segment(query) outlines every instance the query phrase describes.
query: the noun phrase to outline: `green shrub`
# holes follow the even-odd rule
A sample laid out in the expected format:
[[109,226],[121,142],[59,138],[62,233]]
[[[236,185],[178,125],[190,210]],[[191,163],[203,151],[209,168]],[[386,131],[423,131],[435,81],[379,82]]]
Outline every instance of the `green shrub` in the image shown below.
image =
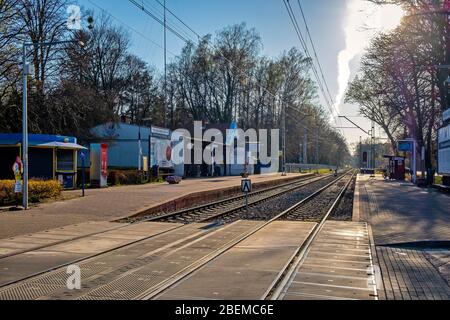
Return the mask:
[[[54,198],[60,195],[63,188],[59,182],[51,180],[50,181],[34,180],[29,180],[29,198],[31,202],[39,202],[45,199]],[[0,180],[0,204],[6,205],[10,204],[15,203],[16,200],[14,191],[14,187],[15,181],[11,180]]]
[[108,183],[111,185],[132,185],[139,184],[143,183],[143,182],[140,176],[136,170],[113,170],[109,172],[108,177]]

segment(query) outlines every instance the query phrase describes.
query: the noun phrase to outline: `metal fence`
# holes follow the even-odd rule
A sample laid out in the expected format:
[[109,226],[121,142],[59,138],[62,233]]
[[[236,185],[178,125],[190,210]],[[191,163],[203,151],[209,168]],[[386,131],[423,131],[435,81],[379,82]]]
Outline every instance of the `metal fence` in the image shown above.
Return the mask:
[[337,168],[335,166],[316,164],[286,164],[286,169],[287,173],[292,173],[305,172],[323,169],[334,170]]

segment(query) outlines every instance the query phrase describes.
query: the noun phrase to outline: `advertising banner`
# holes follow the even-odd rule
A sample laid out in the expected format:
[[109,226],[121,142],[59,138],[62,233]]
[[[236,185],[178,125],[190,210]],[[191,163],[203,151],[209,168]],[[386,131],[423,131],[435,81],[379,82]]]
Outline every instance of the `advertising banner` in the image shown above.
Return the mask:
[[157,165],[161,168],[166,168],[168,169],[173,167],[172,158],[172,153],[171,140],[167,139],[156,138],[152,137],[151,140],[151,165],[153,166]]
[[162,128],[151,126],[150,149],[150,163],[152,167],[156,165],[160,168],[165,169],[173,169],[172,153],[171,130]]
[[450,125],[447,125],[449,126],[440,129],[439,132],[439,137],[438,144],[439,142],[438,157],[438,173],[441,174],[446,175],[450,175]]

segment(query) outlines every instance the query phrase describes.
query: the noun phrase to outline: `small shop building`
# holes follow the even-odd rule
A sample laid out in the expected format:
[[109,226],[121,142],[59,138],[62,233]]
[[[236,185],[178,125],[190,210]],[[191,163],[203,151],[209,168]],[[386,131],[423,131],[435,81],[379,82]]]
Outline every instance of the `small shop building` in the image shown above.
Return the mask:
[[[85,148],[77,144],[77,139],[72,137],[52,135],[30,134],[28,138],[29,142],[29,179],[52,180],[59,180],[65,189],[71,189],[76,187],[77,171],[77,157],[78,151]],[[22,157],[22,134],[0,134],[0,179],[15,179],[11,168],[17,156]]]

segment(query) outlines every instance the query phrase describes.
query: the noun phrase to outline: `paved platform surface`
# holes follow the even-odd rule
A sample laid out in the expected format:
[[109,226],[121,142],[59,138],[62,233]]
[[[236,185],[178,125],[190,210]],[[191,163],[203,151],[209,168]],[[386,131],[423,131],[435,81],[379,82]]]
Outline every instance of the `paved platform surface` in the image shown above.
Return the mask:
[[239,221],[232,224],[218,228],[206,228],[206,224],[196,224],[186,225],[176,229],[115,251],[110,253],[106,253],[80,263],[82,279],[81,280],[82,286],[81,290],[67,290],[66,283],[68,276],[64,267],[14,285],[8,286],[0,289],[0,300],[9,300],[24,299],[28,300],[41,299],[117,300],[140,299],[148,291],[171,279],[194,263],[201,260],[247,233],[262,224],[263,222]]
[[[121,228],[117,228],[103,233],[89,236],[83,238],[49,246],[44,248],[17,254],[13,256],[2,258],[0,256],[0,286],[25,278],[62,265],[74,263],[76,261],[87,258],[112,249],[121,247],[144,239],[151,238],[177,228],[181,227],[181,225],[165,223],[141,223],[143,224],[125,225]],[[63,230],[50,232],[45,240],[54,240],[50,237],[60,237],[72,236],[74,231],[72,228],[67,231]],[[10,245],[15,242],[1,241],[0,246]],[[42,236],[47,236],[43,232]],[[24,243],[19,243],[22,247]]]
[[[180,185],[157,184],[117,187],[99,190],[86,190],[86,197],[66,201],[43,204],[24,212],[0,212],[0,239],[12,237],[77,224],[95,221],[109,221],[119,219],[162,204],[190,194],[239,186],[240,186],[241,177],[218,177],[216,178],[184,180]],[[263,175],[251,177],[254,184],[287,179],[297,176],[301,174],[290,174],[286,177],[278,175]],[[80,191],[69,191],[73,193],[80,193]]]
[[118,228],[126,227],[128,225],[111,222],[88,222],[44,231],[35,233],[22,235],[3,239],[0,239],[0,259],[9,256],[57,244],[57,243],[64,242],[104,232]]
[[282,271],[292,258],[296,251],[303,243],[314,227],[316,223],[292,222],[274,222],[250,237],[201,269],[176,286],[162,294],[158,299],[165,300],[256,300],[262,299]]
[[377,291],[373,266],[370,238],[367,223],[328,221],[315,239],[305,259],[290,282],[288,287],[282,295],[283,300],[377,300]]
[[434,190],[420,189],[409,183],[405,183],[386,181],[379,177],[372,179],[367,175],[358,177],[357,188],[360,194],[359,213],[354,213],[363,221],[369,222],[374,231],[374,240],[377,245],[426,241],[450,241],[450,196]]
[[435,300],[450,299],[449,275],[450,255],[448,250],[450,245],[450,197],[434,190],[420,189],[407,182],[384,181],[381,177],[371,178],[367,175],[358,177],[356,189],[354,212],[354,219],[362,221],[367,221],[371,226],[376,247],[376,260],[382,280],[382,287],[379,291],[380,299],[395,300]]

